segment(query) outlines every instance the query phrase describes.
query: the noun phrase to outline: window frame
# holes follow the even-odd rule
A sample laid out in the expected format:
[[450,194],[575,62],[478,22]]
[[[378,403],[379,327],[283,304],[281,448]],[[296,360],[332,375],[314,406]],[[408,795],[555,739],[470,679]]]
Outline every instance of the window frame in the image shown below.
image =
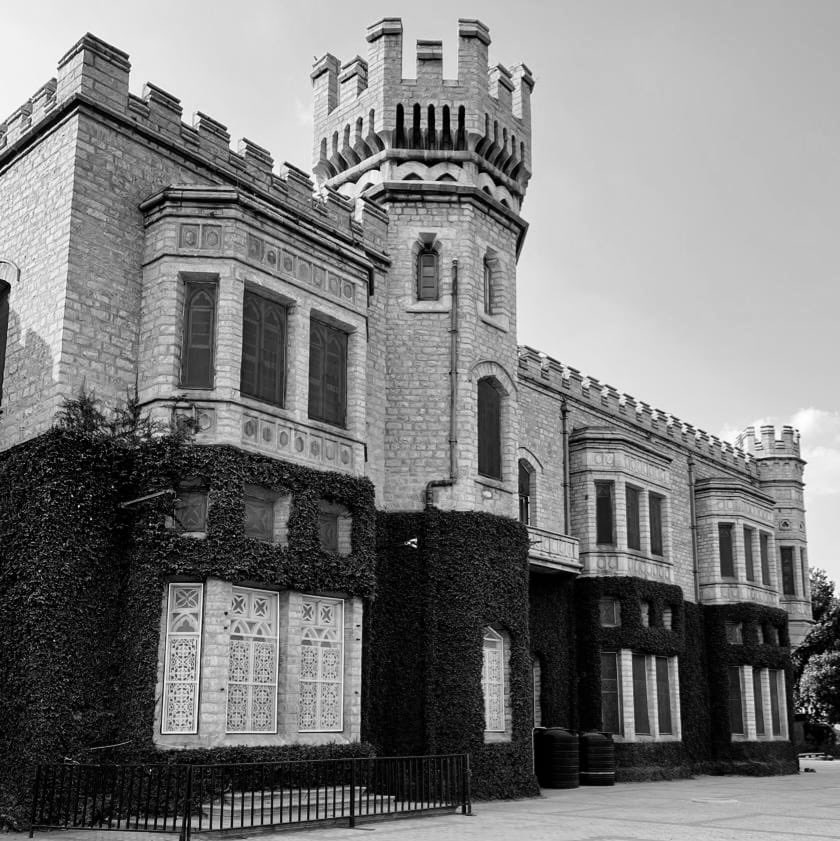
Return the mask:
[[493,295],[493,267],[489,257],[485,256],[483,260],[483,310],[486,315],[495,315]]
[[[507,733],[507,712],[505,678],[505,644],[504,635],[491,626],[484,626],[482,633],[482,666],[481,683],[484,702],[484,733]],[[488,670],[488,655],[490,651],[497,652],[499,673],[499,680],[491,680]],[[498,724],[498,719],[494,722],[491,718],[491,689],[497,697],[499,704],[501,727],[491,725]]]
[[649,517],[648,521],[650,545],[650,555],[664,558],[665,554],[664,549],[664,522],[665,496],[654,492],[648,492],[648,511]]
[[[286,398],[288,355],[288,304],[246,286],[243,296],[242,325],[242,354],[240,370],[240,392],[242,396],[281,408],[285,408]],[[278,332],[282,333],[281,341],[277,343],[275,365],[270,365],[266,353],[266,337],[268,317],[275,314],[280,313]],[[248,310],[252,305],[258,309],[258,319],[250,323],[255,324],[256,334],[253,341],[254,353],[246,354],[248,331]],[[253,389],[246,385],[246,376],[253,378]],[[269,380],[267,373],[271,371],[270,384],[262,379]]]
[[[231,594],[233,599],[238,594],[248,594],[249,604],[254,593],[269,597],[268,602],[273,604],[273,636],[262,636],[258,634],[248,634],[233,631],[235,617],[232,604],[229,612],[229,623],[227,636],[229,649],[225,704],[225,726],[224,731],[226,736],[259,735],[277,734],[278,730],[278,701],[280,685],[279,663],[280,641],[280,605],[278,592],[257,588],[232,585]],[[252,726],[245,729],[231,729],[229,718],[232,693],[231,687],[235,685],[243,685],[249,688],[246,704],[248,722],[253,723],[253,692],[256,687],[264,686],[273,687],[273,711],[271,727],[256,729]],[[254,659],[254,644],[256,640],[270,640],[274,643],[273,664],[274,683],[264,682],[260,683],[253,679]],[[234,660],[230,651],[235,638],[247,638],[251,644],[249,651],[249,681],[233,681],[231,677],[231,667]]]
[[626,541],[628,550],[642,552],[641,515],[641,503],[642,489],[630,484],[625,484],[625,507]]
[[8,346],[8,331],[10,318],[11,296],[11,285],[4,280],[0,280],[0,406],[3,402],[4,372]]
[[503,450],[503,404],[505,396],[495,377],[487,376],[477,380],[477,440],[478,460],[477,471],[480,476],[502,482],[504,473],[503,466],[504,457]]
[[[333,325],[313,314],[310,318],[308,395],[308,418],[340,428],[347,428],[348,396],[349,332]],[[326,408],[326,392],[328,388],[327,380],[330,373],[330,350],[329,346],[331,342],[337,346],[339,362],[332,373],[336,373],[337,389],[336,411],[333,416]],[[316,356],[313,351],[315,340],[320,337],[322,344],[320,366],[316,361]],[[318,371],[312,371],[316,366]]]
[[[615,509],[615,482],[610,480],[596,480],[594,484],[595,508],[595,543],[599,546],[616,546]],[[609,521],[604,523],[605,514],[609,514]],[[606,505],[602,504],[603,499],[607,501]]]
[[[736,578],[735,554],[734,549],[734,524],[730,522],[717,522],[718,538],[719,570],[721,578],[732,579]],[[724,535],[728,536],[724,542]]]
[[[745,693],[743,667],[731,664],[728,668],[729,702],[729,726],[731,735],[746,737],[748,716],[745,706]],[[737,696],[733,691],[733,676],[737,676]],[[733,713],[737,710],[739,714],[739,722],[733,721]],[[740,724],[740,729],[736,729],[736,724]]]
[[[432,244],[426,244],[418,252],[416,260],[416,301],[436,301],[440,299],[440,263],[439,254]],[[425,282],[424,267],[424,261],[430,257],[432,277],[431,282]]]
[[[163,674],[161,700],[160,731],[161,735],[197,735],[199,727],[199,718],[201,686],[203,636],[204,626],[204,584],[199,582],[170,582],[167,587],[167,596],[165,610],[165,632]],[[189,637],[196,639],[195,652],[195,680],[188,682],[194,686],[192,723],[189,729],[181,729],[167,728],[167,719],[169,707],[169,693],[172,683],[188,683],[184,681],[173,681],[170,676],[171,656],[171,639]],[[193,632],[181,632],[172,630],[173,592],[178,589],[194,588],[198,591],[197,608],[197,622],[198,630]]]
[[[321,722],[316,722],[316,726],[311,728],[301,726],[301,709],[300,700],[303,694],[302,686],[304,682],[302,661],[305,642],[304,637],[306,627],[316,627],[318,623],[305,624],[301,614],[301,621],[299,642],[301,663],[298,678],[299,705],[297,733],[325,733],[342,732],[344,728],[345,700],[344,696],[346,675],[345,670],[346,646],[345,631],[346,607],[344,599],[308,594],[302,594],[301,603],[301,612],[305,601],[310,600],[316,604],[316,610],[320,610],[320,604],[331,604],[338,607],[340,612],[340,620],[334,625],[338,630],[339,638],[337,647],[341,650],[338,662],[338,671],[339,677],[337,694],[339,705],[339,718],[338,725],[334,727],[324,727]],[[327,681],[317,677],[312,681],[319,689],[320,699],[320,687]],[[320,710],[318,699],[316,699],[316,710]],[[320,713],[316,712],[316,718]]]
[[755,529],[745,525],[743,531],[745,566],[746,580],[749,582],[755,582],[756,578],[755,573],[755,554],[754,550],[755,538]]
[[[601,726],[604,731],[620,736],[624,736],[624,723],[622,691],[622,678],[621,657],[619,651],[601,651],[600,658],[601,710]],[[616,695],[616,718],[617,728],[613,729],[608,725],[612,723],[605,720],[605,706],[604,699],[606,695]],[[605,691],[604,684],[605,680],[613,681],[613,678],[604,676],[604,668],[605,662],[610,662],[604,658],[610,658],[614,667],[615,679],[615,692]]]
[[[791,545],[779,546],[780,595],[785,596],[797,597],[795,567],[795,547]],[[789,583],[790,589],[787,588]]]
[[[181,327],[182,333],[179,387],[192,390],[213,390],[215,386],[216,336],[218,317],[218,277],[189,274],[181,275],[184,291],[184,300]],[[194,320],[197,313],[195,302],[200,295],[208,295],[210,299],[210,313],[207,346],[203,347],[194,344],[192,340]],[[207,365],[206,380],[202,381],[191,369],[199,364],[190,360],[197,351],[206,351],[208,356]]]
[[[531,502],[534,495],[534,473],[529,464],[525,459],[518,459],[518,479],[519,521],[525,525],[534,525],[533,508]],[[527,480],[523,484],[523,476]]]
[[768,586],[772,586],[770,572],[770,551],[769,547],[770,539],[770,534],[762,529],[759,533],[759,545],[761,572],[761,580],[763,585]]
[[599,598],[599,623],[600,627],[621,627],[621,603],[619,599],[611,596],[603,596]]

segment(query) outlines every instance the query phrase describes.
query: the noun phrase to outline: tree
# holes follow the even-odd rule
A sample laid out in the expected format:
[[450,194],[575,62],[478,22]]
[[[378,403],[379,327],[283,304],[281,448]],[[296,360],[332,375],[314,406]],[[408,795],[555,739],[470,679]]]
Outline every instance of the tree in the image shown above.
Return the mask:
[[816,568],[810,572],[812,607],[815,624],[803,642],[793,654],[796,705],[799,710],[807,715],[812,723],[822,722],[831,723],[840,723],[840,601],[835,594],[835,583],[829,579],[824,570]]
[[840,650],[834,650],[812,656],[805,666],[799,685],[798,693],[799,705],[811,720],[832,723],[840,722]]

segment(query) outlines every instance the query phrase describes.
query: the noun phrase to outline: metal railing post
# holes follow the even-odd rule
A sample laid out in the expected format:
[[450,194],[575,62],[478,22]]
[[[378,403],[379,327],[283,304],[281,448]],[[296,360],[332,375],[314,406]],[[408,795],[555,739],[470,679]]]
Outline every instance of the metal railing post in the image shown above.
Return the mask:
[[463,768],[462,795],[462,814],[468,816],[472,814],[471,805],[470,779],[471,775],[469,753],[464,757]]
[[356,785],[356,759],[351,757],[350,778],[350,806],[349,827],[354,828],[356,824],[356,799],[355,795]]
[[186,765],[186,775],[184,801],[184,812],[180,837],[180,841],[190,841],[191,825],[192,778],[192,765]]

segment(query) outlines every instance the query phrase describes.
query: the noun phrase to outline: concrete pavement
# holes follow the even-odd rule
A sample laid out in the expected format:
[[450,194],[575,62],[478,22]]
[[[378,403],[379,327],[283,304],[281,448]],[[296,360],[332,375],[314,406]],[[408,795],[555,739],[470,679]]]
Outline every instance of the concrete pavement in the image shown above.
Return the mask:
[[[617,784],[613,787],[586,787],[570,790],[546,790],[540,798],[474,804],[474,816],[448,815],[362,823],[357,828],[339,827],[249,834],[260,841],[364,841],[443,841],[637,841],[820,841],[840,838],[840,761],[802,760],[802,768],[814,768],[816,773],[760,778],[728,776],[666,782]],[[139,841],[138,833],[69,831],[51,834],[50,841]],[[146,835],[150,841],[161,841],[161,836]],[[247,837],[232,832],[226,839]],[[36,839],[44,839],[46,833],[36,833]]]

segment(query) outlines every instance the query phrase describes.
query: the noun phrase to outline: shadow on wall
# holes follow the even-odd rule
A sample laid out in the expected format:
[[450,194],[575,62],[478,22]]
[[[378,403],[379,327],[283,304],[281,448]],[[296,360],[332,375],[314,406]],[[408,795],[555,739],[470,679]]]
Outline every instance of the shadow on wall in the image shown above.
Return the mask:
[[53,378],[54,357],[49,346],[37,332],[30,330],[26,332],[25,340],[21,342],[21,324],[17,313],[10,306],[4,373],[0,406],[0,451],[44,432],[53,424],[58,381]]

